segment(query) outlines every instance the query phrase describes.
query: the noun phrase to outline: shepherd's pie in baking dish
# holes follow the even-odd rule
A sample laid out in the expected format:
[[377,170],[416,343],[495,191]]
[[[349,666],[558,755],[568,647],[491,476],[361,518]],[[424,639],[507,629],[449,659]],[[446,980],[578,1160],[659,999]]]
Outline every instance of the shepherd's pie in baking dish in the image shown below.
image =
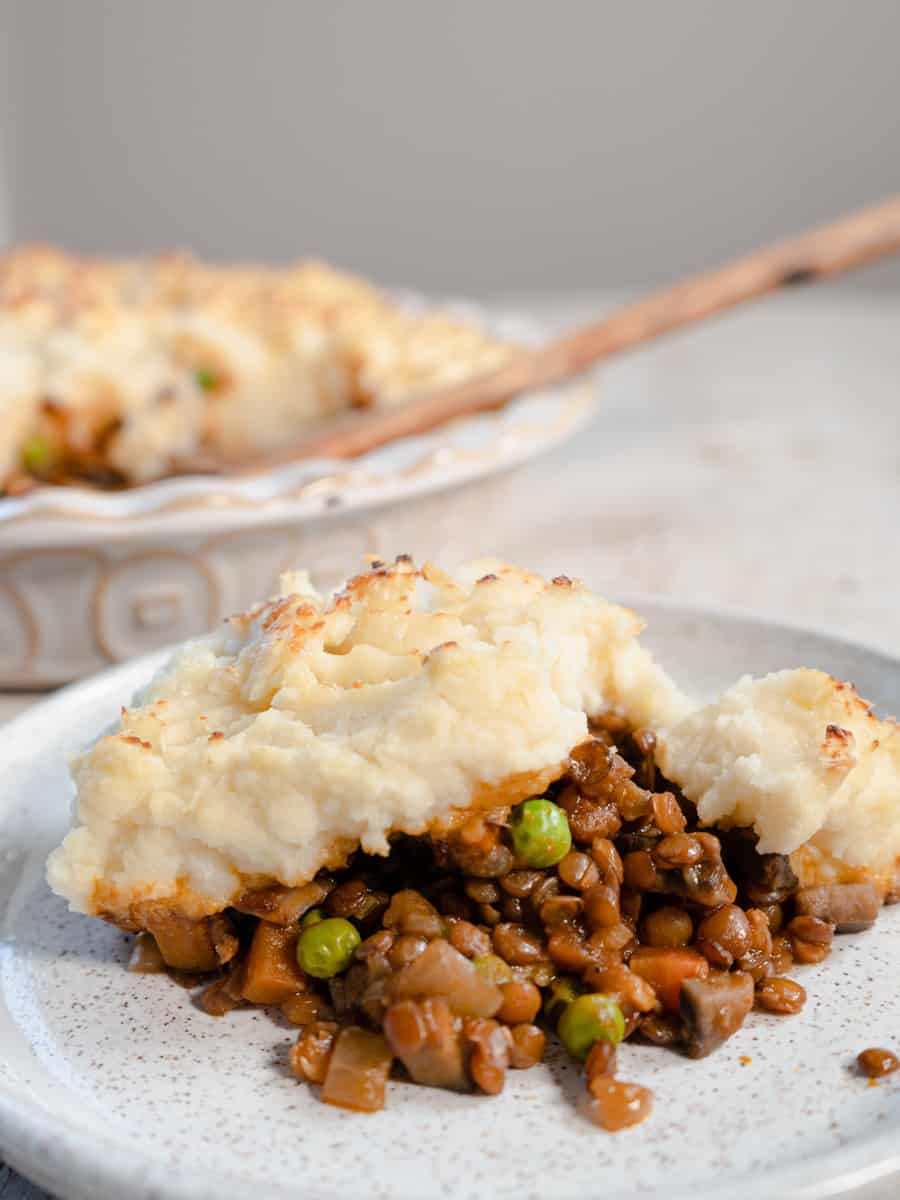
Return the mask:
[[218,464],[280,446],[344,410],[367,405],[392,405],[414,393],[492,369],[506,360],[512,348],[472,325],[440,312],[412,313],[364,281],[320,263],[307,261],[289,269],[211,266],[182,255],[120,261],[79,258],[48,247],[27,247],[0,257],[0,492],[20,493],[36,482],[80,482],[110,487],[140,484],[166,476],[182,462],[200,457]]

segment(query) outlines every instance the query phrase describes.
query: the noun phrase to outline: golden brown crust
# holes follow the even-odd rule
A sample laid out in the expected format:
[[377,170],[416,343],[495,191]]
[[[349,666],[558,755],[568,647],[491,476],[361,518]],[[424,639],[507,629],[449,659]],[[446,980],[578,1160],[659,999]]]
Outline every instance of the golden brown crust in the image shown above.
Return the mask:
[[497,807],[511,807],[530,797],[541,795],[549,785],[561,777],[567,768],[567,763],[561,763],[538,772],[522,772],[509,776],[497,783],[481,783],[474,792],[471,808],[478,809],[487,809]]
[[826,768],[835,770],[848,771],[856,765],[855,738],[853,732],[835,724],[828,724],[822,748],[822,754]]

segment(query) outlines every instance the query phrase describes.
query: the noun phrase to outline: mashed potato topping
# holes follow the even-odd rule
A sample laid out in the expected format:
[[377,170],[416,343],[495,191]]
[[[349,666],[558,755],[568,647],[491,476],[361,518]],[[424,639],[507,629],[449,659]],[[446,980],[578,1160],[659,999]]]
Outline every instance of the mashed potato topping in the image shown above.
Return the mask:
[[49,883],[77,909],[120,918],[146,902],[172,902],[196,917],[221,908],[250,881],[301,884],[323,866],[339,866],[356,846],[384,855],[390,832],[422,833],[464,808],[513,803],[540,792],[563,772],[569,751],[587,736],[587,717],[613,709],[637,724],[665,725],[686,713],[689,703],[637,640],[639,620],[562,576],[551,582],[495,561],[474,563],[453,577],[401,557],[391,567],[376,564],[334,597],[321,598],[302,575],[287,577],[283,595],[227,622],[222,631],[186,644],[125,711],[118,730],[101,738],[72,765],[77,789],[77,825],[48,862]]
[[895,722],[878,720],[852,687],[814,669],[785,670],[757,679],[746,676],[711,704],[687,716],[662,738],[659,757],[664,771],[698,807],[701,818],[709,824],[753,826],[759,835],[759,852],[792,853],[809,841],[803,863],[839,861],[842,865],[876,867],[893,863],[900,853],[900,728]]

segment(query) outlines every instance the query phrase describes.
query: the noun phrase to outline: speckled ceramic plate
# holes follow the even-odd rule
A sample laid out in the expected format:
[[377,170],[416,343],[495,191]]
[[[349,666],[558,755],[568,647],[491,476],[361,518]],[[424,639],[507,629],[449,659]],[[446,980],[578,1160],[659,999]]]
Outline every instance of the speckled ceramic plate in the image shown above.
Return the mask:
[[[545,1066],[511,1076],[504,1095],[489,1100],[392,1083],[386,1111],[363,1117],[324,1106],[284,1069],[292,1032],[254,1009],[215,1021],[191,1007],[188,995],[163,977],[127,974],[126,938],[98,922],[70,914],[43,883],[43,859],[65,828],[70,798],[64,755],[107,724],[156,662],[146,659],[100,675],[51,699],[0,731],[0,918],[0,1139],[13,1166],[69,1200],[212,1200],[400,1198],[404,1200],[594,1200],[664,1194],[668,1200],[699,1196],[746,1200],[895,1194],[887,1180],[900,1170],[900,1081],[889,1079],[872,1088],[849,1069],[859,1049],[900,1040],[900,907],[888,910],[870,933],[841,939],[824,967],[797,969],[810,997],[804,1013],[794,1019],[755,1015],[718,1054],[697,1063],[647,1047],[627,1046],[620,1055],[622,1075],[652,1086],[657,1108],[648,1123],[612,1138],[591,1126],[578,1110],[583,1088],[577,1072],[554,1053]],[[900,662],[837,641],[750,621],[646,604],[652,642],[663,662],[705,694],[743,671],[810,663],[850,679],[887,711],[900,709]]]

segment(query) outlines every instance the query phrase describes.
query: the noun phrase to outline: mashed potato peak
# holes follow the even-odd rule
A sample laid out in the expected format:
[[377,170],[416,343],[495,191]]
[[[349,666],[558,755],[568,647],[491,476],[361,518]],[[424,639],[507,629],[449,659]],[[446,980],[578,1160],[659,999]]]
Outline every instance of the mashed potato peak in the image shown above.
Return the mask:
[[639,619],[563,577],[549,581],[494,561],[474,563],[454,577],[402,558],[390,567],[376,564],[333,597],[323,600],[301,574],[285,579],[285,594],[227,622],[223,630],[185,645],[123,713],[119,730],[100,739],[72,765],[77,791],[76,826],[48,862],[49,883],[77,909],[123,917],[137,904],[169,899],[199,915],[222,908],[249,879],[295,884],[309,879],[322,866],[338,866],[355,847],[386,854],[390,832],[422,833],[454,809],[518,801],[541,790],[562,772],[569,750],[587,735],[587,716],[615,709],[637,724],[665,725],[688,710],[687,701],[639,642]]
[[697,806],[701,818],[709,824],[753,826],[759,835],[759,851],[790,853],[811,839],[814,847],[847,863],[877,867],[894,861],[900,854],[900,728],[895,722],[878,720],[849,684],[841,683],[819,670],[799,669],[778,672],[758,679],[743,677],[716,702],[694,712],[672,728],[662,740],[659,755],[663,770]]

